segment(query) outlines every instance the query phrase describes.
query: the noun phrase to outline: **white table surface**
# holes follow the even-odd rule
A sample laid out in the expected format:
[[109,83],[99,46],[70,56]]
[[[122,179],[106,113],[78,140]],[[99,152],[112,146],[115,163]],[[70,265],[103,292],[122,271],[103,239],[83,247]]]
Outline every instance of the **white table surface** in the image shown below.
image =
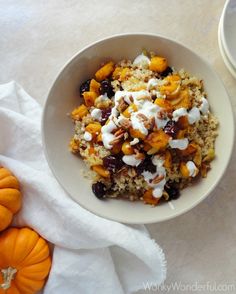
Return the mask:
[[[0,84],[15,79],[34,97],[43,105],[46,95],[56,75],[65,62],[80,49],[91,42],[116,33],[133,32],[147,32],[158,33],[173,38],[191,48],[208,60],[224,82],[230,96],[235,112],[236,108],[236,82],[225,67],[219,52],[217,40],[217,30],[221,12],[224,4],[224,0],[132,0],[67,0],[37,0],[0,0]],[[210,285],[234,284],[234,290],[226,293],[236,293],[236,182],[235,178],[236,168],[236,156],[235,151],[227,171],[219,185],[207,199],[191,211],[177,218],[163,223],[148,225],[152,237],[161,245],[165,252],[168,264],[168,277],[166,283],[167,287],[176,282],[181,284],[183,290],[170,290],[162,293],[191,293],[183,288],[196,282],[205,287],[205,291],[194,291],[194,293],[209,293]],[[156,291],[154,285],[152,293],[161,293]],[[141,290],[139,293],[149,293]]]

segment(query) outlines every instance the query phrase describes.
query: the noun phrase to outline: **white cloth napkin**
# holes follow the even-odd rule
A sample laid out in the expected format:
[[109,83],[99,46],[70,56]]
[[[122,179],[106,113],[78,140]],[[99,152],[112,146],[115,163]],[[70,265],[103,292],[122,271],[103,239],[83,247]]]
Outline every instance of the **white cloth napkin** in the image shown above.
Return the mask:
[[49,278],[44,290],[44,294],[75,294],[79,293],[90,294],[115,294],[132,293],[140,289],[148,282],[158,285],[164,281],[166,276],[166,264],[164,255],[160,247],[149,236],[144,226],[128,226],[101,218],[83,209],[68,196],[60,186],[53,176],[48,167],[42,148],[40,129],[41,113],[41,106],[32,98],[15,82],[0,85],[0,164],[10,169],[20,179],[23,196],[23,208],[15,218],[14,224],[18,226],[28,226],[34,229],[42,236],[55,245],[53,256],[53,263]]

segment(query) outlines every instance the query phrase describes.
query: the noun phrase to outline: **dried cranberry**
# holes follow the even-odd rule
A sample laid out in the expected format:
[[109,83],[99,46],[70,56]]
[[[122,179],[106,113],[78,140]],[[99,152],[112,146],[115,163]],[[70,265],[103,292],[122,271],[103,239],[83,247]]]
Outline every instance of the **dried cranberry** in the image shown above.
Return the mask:
[[170,121],[169,120],[164,128],[164,132],[168,135],[174,138],[177,136],[177,132],[179,131],[179,128],[176,122],[171,120]]
[[167,184],[165,186],[165,191],[168,193],[169,197],[168,201],[173,200],[175,200],[179,198],[180,194],[180,192],[178,188],[176,188],[174,184],[169,182],[167,182]]
[[111,108],[106,108],[108,109],[103,109],[102,112],[101,117],[101,121],[100,121],[102,125],[104,125],[108,119],[111,113]]
[[155,173],[156,171],[156,166],[153,164],[150,156],[148,156],[137,166],[136,170],[138,174],[142,174],[144,171],[148,171],[152,173]]
[[161,74],[162,77],[166,77],[167,76],[173,72],[172,68],[168,66],[165,71],[164,70]]
[[103,166],[109,170],[109,171],[114,172],[117,170],[119,170],[124,164],[120,156],[110,155],[103,158]]
[[106,93],[109,98],[110,98],[114,96],[113,86],[112,88],[111,81],[108,80],[104,80],[101,82],[100,91],[101,94],[105,94]]
[[104,198],[104,197],[106,193],[106,186],[104,184],[100,182],[95,182],[97,183],[92,184],[92,190],[95,195],[98,199],[100,199]]
[[80,89],[80,95],[82,96],[83,93],[87,91],[89,91],[91,79],[89,79],[87,80],[81,84]]

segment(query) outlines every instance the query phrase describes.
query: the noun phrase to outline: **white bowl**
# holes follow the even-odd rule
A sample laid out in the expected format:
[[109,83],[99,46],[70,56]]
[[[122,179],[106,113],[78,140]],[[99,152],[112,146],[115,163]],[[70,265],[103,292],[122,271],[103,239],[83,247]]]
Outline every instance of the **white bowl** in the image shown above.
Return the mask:
[[221,55],[224,62],[226,66],[234,78],[236,78],[236,69],[231,62],[228,55],[227,54],[225,50],[226,47],[225,46],[223,40],[224,40],[223,23],[223,13],[222,15],[219,22],[218,31],[218,43]]
[[224,6],[224,7],[221,18],[222,18],[222,33],[221,37],[223,45],[226,55],[233,66],[235,69],[236,67],[236,1],[234,0],[227,0]]
[[[174,41],[157,35],[140,33],[119,35],[104,39],[89,46],[77,53],[63,68],[56,79],[50,91],[44,109],[42,128],[44,146],[47,159],[54,174],[61,185],[77,203],[88,210],[100,216],[120,222],[137,224],[158,222],[170,219],[186,212],[203,200],[216,186],[222,177],[230,159],[234,140],[234,124],[231,104],[223,84],[208,63],[191,50]],[[130,202],[122,200],[98,200],[93,194],[91,188],[91,182],[82,176],[82,170],[85,166],[82,160],[69,152],[68,143],[73,134],[73,125],[67,114],[81,102],[76,93],[79,84],[93,75],[102,62],[110,60],[118,61],[125,58],[134,59],[144,48],[166,57],[170,65],[177,69],[184,68],[193,75],[203,79],[212,111],[219,118],[219,135],[216,141],[216,157],[212,164],[212,169],[208,174],[207,178],[200,181],[196,184],[183,190],[179,199],[172,202],[174,209],[167,203],[153,208],[140,202]]]

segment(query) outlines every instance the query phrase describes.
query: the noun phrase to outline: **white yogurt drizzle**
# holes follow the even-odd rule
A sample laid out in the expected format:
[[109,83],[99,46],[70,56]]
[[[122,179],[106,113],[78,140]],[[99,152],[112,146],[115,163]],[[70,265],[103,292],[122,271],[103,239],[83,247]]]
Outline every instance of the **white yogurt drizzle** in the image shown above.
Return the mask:
[[130,145],[132,146],[138,144],[139,143],[139,139],[138,138],[134,138],[131,142],[130,140]]
[[84,139],[87,141],[91,141],[92,139],[92,134],[86,131],[85,131],[84,135]]
[[188,116],[188,120],[190,124],[193,124],[200,120],[200,112],[198,108],[196,107],[194,107],[189,111]]
[[146,56],[143,54],[138,55],[135,59],[134,58],[133,65],[138,66],[145,68],[147,68],[148,67],[150,63],[150,59]]
[[206,98],[204,97],[202,97],[201,100],[202,103],[201,104],[199,108],[199,109],[203,115],[207,114],[209,111],[209,104]]
[[169,141],[169,145],[171,148],[175,148],[178,149],[183,150],[187,148],[189,142],[187,138],[183,138],[185,139],[170,139]]
[[185,116],[188,114],[186,108],[180,108],[176,109],[174,112],[173,110],[172,116],[172,120],[176,121],[177,122],[180,117]]
[[141,162],[143,160],[139,159],[136,158],[136,154],[132,154],[134,155],[124,155],[122,158],[123,162],[130,166],[138,166]]
[[152,78],[148,81],[147,86],[147,90],[150,90],[157,87],[159,85],[158,80],[159,79],[153,78]]
[[193,161],[188,161],[186,164],[186,166],[189,172],[189,176],[191,177],[195,177],[197,175],[198,171],[197,167],[196,166]]
[[111,120],[107,123],[109,124],[104,125],[101,129],[103,144],[105,148],[110,149],[112,148],[112,145],[109,143],[115,139],[114,133],[113,135],[112,133],[117,127],[113,120]]
[[178,121],[179,118],[183,116],[187,116],[188,120],[190,124],[194,124],[196,122],[200,120],[200,112],[198,108],[197,107],[193,107],[188,113],[186,108],[180,108],[176,110],[172,113],[173,119],[174,121]]
[[95,120],[100,121],[101,120],[102,110],[97,108],[95,108],[91,111],[91,115]]
[[[164,167],[163,168],[164,161],[160,156],[156,155],[152,157],[152,162],[156,167],[156,172],[154,173],[152,173],[148,171],[144,171],[142,174],[145,180],[148,184],[149,186],[153,188],[153,197],[158,198],[159,198],[162,196],[164,188],[166,181],[165,176],[166,178],[166,171]],[[155,184],[155,183],[151,182],[157,177],[163,177],[163,178],[160,182]]]

